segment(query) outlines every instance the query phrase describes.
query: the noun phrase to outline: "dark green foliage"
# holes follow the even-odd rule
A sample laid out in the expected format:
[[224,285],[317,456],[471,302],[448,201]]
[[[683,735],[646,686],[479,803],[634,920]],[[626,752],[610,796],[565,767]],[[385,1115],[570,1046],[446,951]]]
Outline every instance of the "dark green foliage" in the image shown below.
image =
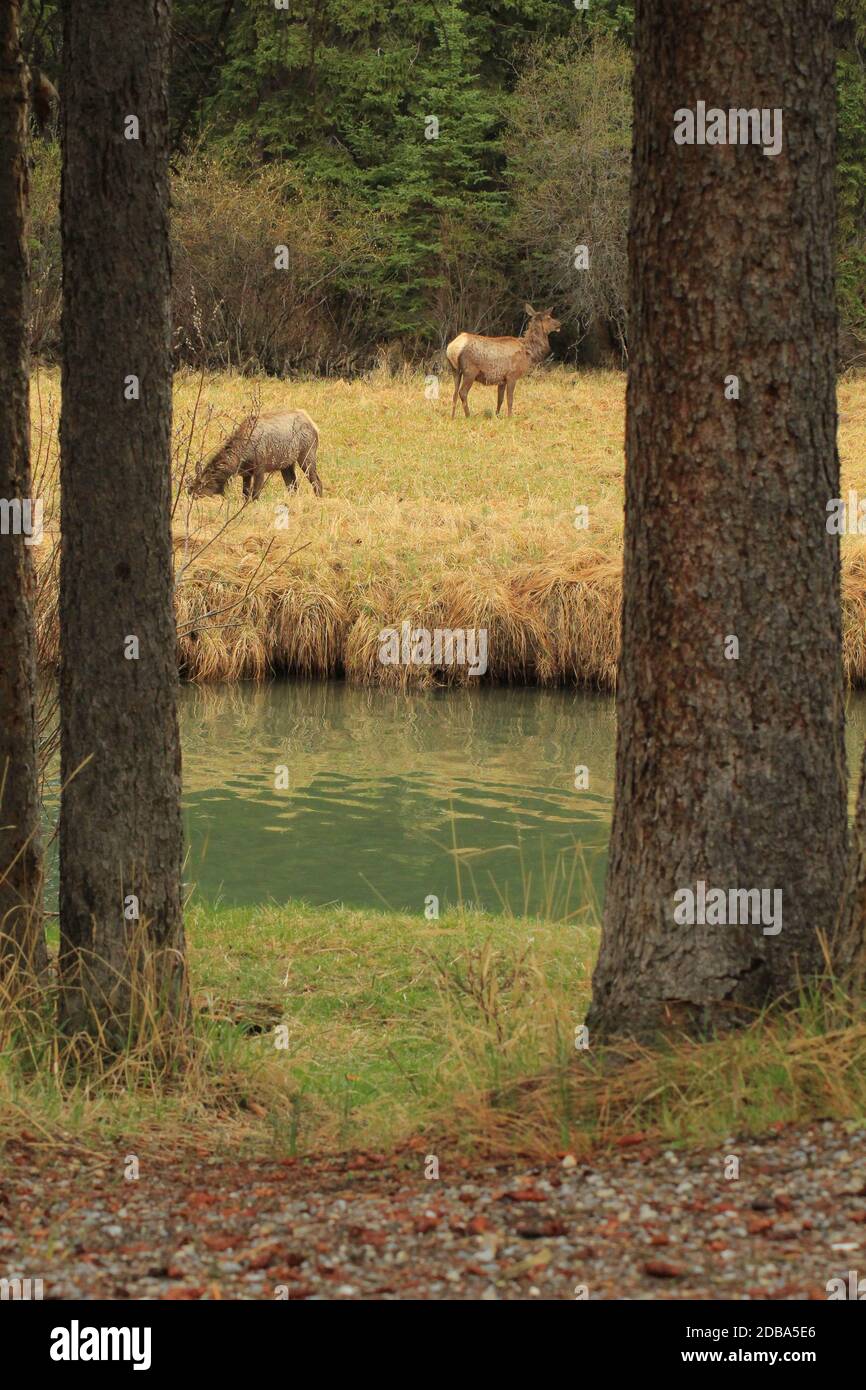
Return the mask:
[[[274,165],[293,207],[286,217],[297,233],[300,206],[309,196],[316,228],[314,261],[327,262],[326,205],[338,223],[333,247],[344,246],[346,213],[371,235],[370,254],[331,266],[321,286],[330,317],[308,365],[360,363],[386,341],[411,356],[427,356],[459,329],[515,332],[525,298],[553,299],[564,325],[556,350],[573,354],[588,333],[596,348],[616,346],[624,329],[625,177],[629,132],[623,124],[628,82],[618,67],[607,101],[590,70],[593,52],[624,52],[632,40],[633,6],[620,0],[591,0],[586,11],[565,0],[279,0],[199,0],[173,0],[172,110],[175,168],[190,188],[190,149],[200,152],[208,177],[229,168],[253,190],[259,177],[268,180],[262,198],[272,204]],[[866,0],[837,0],[839,149],[839,290],[843,362],[862,360],[866,345]],[[25,39],[31,61],[58,81],[60,0],[24,0]],[[258,319],[233,322],[234,353],[273,371],[276,360],[297,365],[292,351],[254,342]],[[183,258],[193,290],[217,304],[241,302],[229,285],[196,283],[195,264],[230,262],[196,230],[195,253]],[[577,283],[565,255],[570,244],[592,239],[605,251],[594,276]],[[34,346],[49,342],[53,303],[43,310],[37,293]],[[41,226],[39,275],[51,282],[42,262],[57,238]],[[232,228],[214,224],[209,234],[230,246]],[[560,153],[555,170],[549,169],[544,150],[554,141]],[[428,116],[438,119],[438,138],[430,140]]]
[[514,314],[522,294],[517,286],[510,304],[504,303],[508,212],[501,140],[506,98],[517,77],[515,61],[525,44],[539,36],[552,37],[581,22],[572,4],[547,0],[504,0],[484,8],[453,0],[324,0],[290,0],[289,9],[236,2],[219,83],[201,107],[209,138],[259,161],[290,160],[312,181],[358,196],[384,216],[388,229],[376,284],[390,336],[400,336],[408,348],[441,343],[469,313],[475,326]]
[[631,67],[629,49],[599,25],[589,35],[535,47],[524,65],[512,107],[506,141],[513,222],[524,264],[532,273],[533,297],[552,304],[575,338],[589,337],[594,350],[623,350],[626,338],[627,242],[631,146]]

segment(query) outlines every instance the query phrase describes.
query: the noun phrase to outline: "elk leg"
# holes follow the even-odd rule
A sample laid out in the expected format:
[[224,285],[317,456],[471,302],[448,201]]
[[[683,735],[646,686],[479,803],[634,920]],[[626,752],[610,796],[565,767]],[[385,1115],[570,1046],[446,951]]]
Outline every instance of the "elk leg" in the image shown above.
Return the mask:
[[459,370],[452,367],[452,371],[454,376],[454,391],[452,401],[451,419],[453,420],[455,413],[462,373]]
[[294,465],[290,465],[280,470],[286,487],[288,491],[293,492],[297,491],[298,485]]
[[318,474],[315,462],[312,462],[309,467],[305,470],[309,481],[317,497],[321,498],[323,493],[322,484]]
[[243,495],[245,501],[249,499],[253,479],[251,475],[247,473],[241,475]]
[[464,410],[464,415],[468,418],[470,414],[468,407],[468,394],[476,378],[474,374],[469,374],[464,372],[462,385],[459,394]]
[[505,392],[505,383],[503,382],[498,385],[497,392],[497,398],[496,415],[499,416],[499,415]]
[[316,493],[317,498],[321,498],[321,482],[316,465],[316,460],[318,456],[318,444],[315,440],[300,461],[300,466],[306,474],[314,493]]
[[511,418],[512,414],[512,406],[515,383],[515,379],[509,379],[506,384],[507,390],[507,410],[508,418]]
[[262,490],[266,480],[266,475],[264,470],[257,470],[253,477],[252,483],[251,500],[256,501]]
[[318,442],[314,440],[300,462],[304,476],[318,498],[321,498],[321,481],[316,466],[316,458],[318,451]]

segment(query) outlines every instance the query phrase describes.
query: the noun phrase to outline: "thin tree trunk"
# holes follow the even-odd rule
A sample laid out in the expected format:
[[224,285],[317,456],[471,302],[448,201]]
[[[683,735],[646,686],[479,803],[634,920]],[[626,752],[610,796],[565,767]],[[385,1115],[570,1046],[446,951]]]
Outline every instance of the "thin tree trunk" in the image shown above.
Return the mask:
[[126,6],[111,0],[68,0],[64,12],[62,233],[64,278],[61,449],[61,705],[60,926],[65,1028],[100,1032],[111,1046],[119,1046],[154,1001],[175,1021],[187,1016],[181,900],[182,829],[170,524],[171,375],[167,77],[170,5],[164,0]]
[[[626,526],[615,806],[601,947],[589,1022],[591,1032],[647,1035],[670,1025],[694,1031],[739,1020],[822,967],[819,933],[830,935],[845,861],[846,814],[838,538],[827,533],[826,501],[839,495],[835,391],[834,214],[835,134],[833,0],[733,0],[637,0],[630,246],[630,365],[627,402]],[[775,156],[757,145],[675,144],[675,111],[709,107],[782,109],[783,145]],[[701,882],[709,889],[782,890],[781,931],[766,920],[735,924],[678,924],[673,911],[689,911],[681,890],[693,891],[697,916]],[[739,378],[739,399],[726,399],[726,377]]]
[[43,927],[43,872],[38,785],[33,562],[26,530],[34,540],[40,527],[31,492],[29,406],[29,309],[27,130],[27,71],[20,48],[20,0],[8,0],[0,6],[0,498],[4,504],[0,552],[0,973],[7,974],[13,963],[39,971],[47,964]]

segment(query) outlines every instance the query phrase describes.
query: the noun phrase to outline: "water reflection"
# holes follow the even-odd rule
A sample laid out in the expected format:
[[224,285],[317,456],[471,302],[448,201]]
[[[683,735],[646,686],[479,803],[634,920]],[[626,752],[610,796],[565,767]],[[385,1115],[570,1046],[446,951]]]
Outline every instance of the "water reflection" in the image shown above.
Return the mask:
[[[404,695],[348,688],[338,683],[303,685],[283,683],[257,688],[245,686],[186,690],[182,708],[187,826],[192,849],[190,872],[202,897],[238,903],[293,897],[421,910],[428,895],[436,895],[443,906],[460,898],[517,911],[577,911],[588,888],[600,893],[613,787],[614,714],[611,700],[575,692],[495,689]],[[589,788],[575,790],[575,766],[589,767]],[[280,767],[288,769],[288,789],[275,789]]]

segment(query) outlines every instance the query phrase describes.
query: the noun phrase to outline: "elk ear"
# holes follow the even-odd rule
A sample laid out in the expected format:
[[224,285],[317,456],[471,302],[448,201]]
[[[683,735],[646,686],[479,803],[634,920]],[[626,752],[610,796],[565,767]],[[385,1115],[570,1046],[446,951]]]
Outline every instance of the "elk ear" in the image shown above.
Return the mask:
[[524,312],[531,318],[536,316],[536,312],[532,306],[528,302],[524,302]]

